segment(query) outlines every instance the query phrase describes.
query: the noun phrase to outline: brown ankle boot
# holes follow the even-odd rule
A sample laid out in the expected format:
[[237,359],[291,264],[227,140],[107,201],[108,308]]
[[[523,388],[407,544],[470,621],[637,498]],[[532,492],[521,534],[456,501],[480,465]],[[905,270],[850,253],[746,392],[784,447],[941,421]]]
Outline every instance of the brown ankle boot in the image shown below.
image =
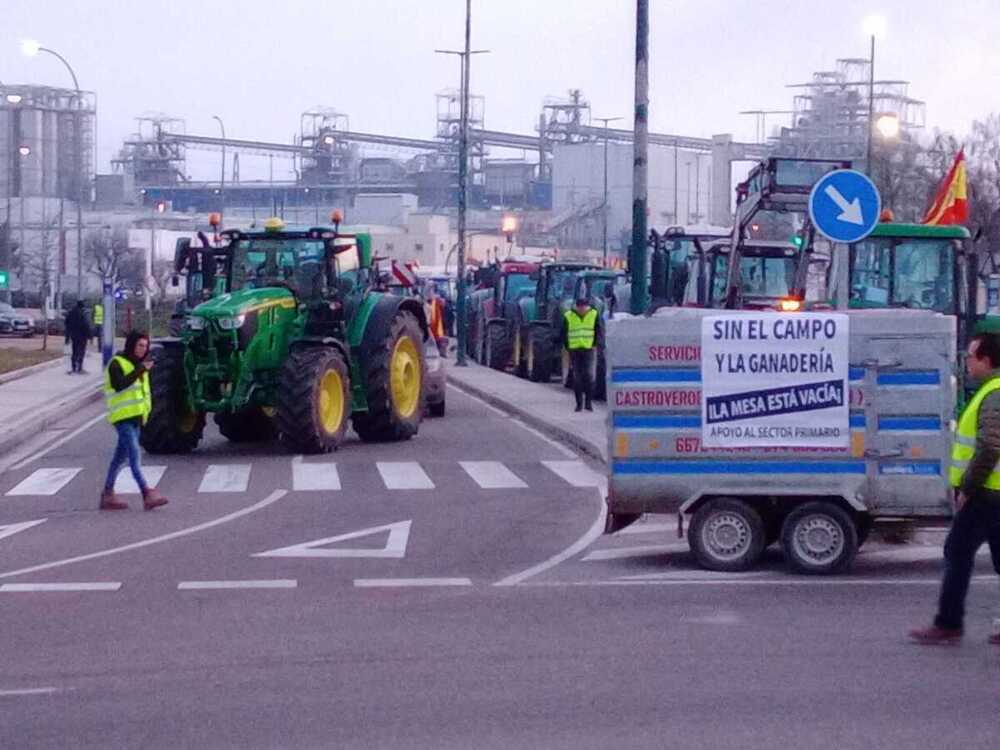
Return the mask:
[[113,490],[111,491],[103,491],[101,497],[99,508],[102,510],[128,510],[128,504],[118,499]]
[[148,488],[143,493],[143,499],[144,509],[148,511],[167,504],[168,500],[161,495],[156,488]]

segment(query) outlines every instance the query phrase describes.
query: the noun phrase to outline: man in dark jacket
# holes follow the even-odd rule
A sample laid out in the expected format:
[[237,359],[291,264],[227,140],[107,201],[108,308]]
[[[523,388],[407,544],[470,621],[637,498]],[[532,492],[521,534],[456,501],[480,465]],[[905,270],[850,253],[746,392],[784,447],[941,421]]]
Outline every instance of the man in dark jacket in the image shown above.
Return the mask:
[[[979,334],[972,338],[967,351],[966,369],[970,379],[983,383],[962,413],[956,428],[949,479],[955,490],[955,515],[944,547],[945,567],[937,614],[932,627],[911,631],[910,637],[920,644],[956,643],[962,638],[966,599],[977,552],[984,543],[988,543],[994,558],[994,567],[999,571],[997,555],[1000,550],[1000,394],[1000,338],[990,334]],[[995,645],[1000,645],[1000,634],[995,634],[988,640]]]
[[66,315],[65,324],[65,342],[72,345],[71,358],[71,373],[85,373],[83,366],[88,340],[91,335],[91,327],[84,308],[84,304],[81,299]]

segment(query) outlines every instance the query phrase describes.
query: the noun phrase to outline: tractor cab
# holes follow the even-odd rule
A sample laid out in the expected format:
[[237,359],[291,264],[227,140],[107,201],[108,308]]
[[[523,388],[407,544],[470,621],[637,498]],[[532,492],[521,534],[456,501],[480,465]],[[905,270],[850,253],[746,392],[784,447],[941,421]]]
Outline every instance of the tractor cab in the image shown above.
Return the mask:
[[[799,250],[794,243],[755,241],[744,241],[739,261],[741,267],[739,274],[741,307],[745,309],[787,309],[789,302],[795,295],[795,287],[800,258]],[[703,287],[695,292],[707,307],[723,307],[726,301],[727,284],[731,254],[729,244],[719,243],[709,248],[704,255],[704,269],[701,279]]]
[[685,305],[706,306],[707,293],[703,280],[708,270],[705,264],[710,249],[729,240],[729,235],[720,232],[688,232],[684,227],[670,227],[661,234],[651,229],[648,243],[651,249],[650,260],[650,311],[655,312],[658,308]]

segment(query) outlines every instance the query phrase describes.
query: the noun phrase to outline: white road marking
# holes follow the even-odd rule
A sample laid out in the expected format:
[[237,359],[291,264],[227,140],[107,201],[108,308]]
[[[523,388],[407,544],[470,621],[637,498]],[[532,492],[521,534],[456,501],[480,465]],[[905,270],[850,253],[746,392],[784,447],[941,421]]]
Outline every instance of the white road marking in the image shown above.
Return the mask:
[[44,687],[42,688],[8,689],[0,689],[0,697],[13,697],[20,696],[43,695],[49,695],[60,691],[54,687]]
[[547,460],[540,462],[558,476],[574,487],[606,487],[607,480],[605,476],[594,471],[582,461],[578,460],[568,461],[551,461]]
[[354,579],[354,587],[363,588],[392,587],[439,587],[472,586],[472,581],[467,578],[371,578],[367,579]]
[[293,491],[338,491],[342,489],[341,482],[336,463],[332,462],[316,463],[306,463],[300,460],[293,460],[292,466],[293,474]]
[[501,462],[495,461],[461,461],[460,464],[463,469],[476,483],[480,487],[484,489],[499,489],[526,488],[527,484]]
[[106,415],[102,409],[102,413],[90,419],[80,426],[68,434],[60,438],[43,449],[21,460],[9,468],[11,470],[18,470],[39,459],[73,439],[100,421],[106,419]]
[[[363,558],[404,559],[412,521],[408,520],[324,538],[254,554],[253,557],[307,558]],[[331,548],[327,545],[361,538],[385,532],[389,532],[384,548],[357,548],[349,547]]]
[[13,593],[34,592],[39,593],[58,592],[117,591],[122,587],[122,582],[56,582],[54,583],[14,583],[0,584],[0,593]]
[[17,533],[45,522],[45,519],[31,521],[4,525],[0,525],[0,539],[11,536]]
[[46,570],[138,549],[190,535],[234,520],[262,509],[278,501],[288,493],[284,490],[276,490],[264,499],[250,506],[210,521],[156,537],[114,548],[6,572],[0,574],[0,578],[8,578],[29,573]]
[[689,548],[685,542],[679,544],[657,545],[650,545],[634,547],[596,550],[583,557],[581,561],[590,561],[613,560],[667,554],[673,552],[684,552]]
[[209,465],[205,472],[198,490],[199,493],[234,493],[245,492],[249,484],[251,469],[251,464],[224,464],[220,465]]
[[377,462],[376,464],[379,472],[387,489],[392,490],[413,490],[434,489],[435,485],[417,462]]
[[[139,494],[140,490],[135,480],[132,475],[130,468],[126,465],[119,473],[115,482],[115,492],[122,494]],[[151,487],[157,487],[163,476],[166,470],[167,466],[143,466],[142,471],[147,483]]]
[[511,422],[522,428],[548,444],[560,453],[568,458],[577,458],[578,454],[569,448],[546,435],[540,431],[528,425],[519,419],[515,418],[511,418]]
[[212,581],[183,581],[178,583],[177,590],[220,590],[243,589],[292,589],[297,588],[297,579],[272,579],[270,580],[234,580]]
[[553,567],[578,554],[594,543],[603,533],[605,527],[606,513],[606,507],[603,493],[595,491],[594,496],[597,500],[598,512],[593,523],[586,533],[566,549],[546,560],[519,573],[513,574],[494,583],[495,586],[509,586],[516,585]]
[[616,532],[616,535],[627,535],[651,533],[659,533],[676,534],[677,523],[658,523],[650,522],[648,523],[636,522]]
[[73,479],[81,470],[80,468],[43,468],[35,471],[11,490],[6,493],[7,496],[25,496],[29,495],[42,496],[48,496],[55,495]]

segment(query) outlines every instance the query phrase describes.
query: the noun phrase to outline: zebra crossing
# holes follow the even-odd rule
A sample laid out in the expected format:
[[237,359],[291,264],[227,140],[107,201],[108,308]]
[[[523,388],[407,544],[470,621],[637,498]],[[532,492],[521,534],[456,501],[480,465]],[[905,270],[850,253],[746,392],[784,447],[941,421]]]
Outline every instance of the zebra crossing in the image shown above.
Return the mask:
[[[387,491],[412,491],[433,490],[438,486],[433,477],[447,461],[426,466],[416,461],[378,461],[364,467],[365,472],[373,472]],[[515,469],[499,461],[455,461],[464,474],[479,488],[485,490],[521,490],[530,487],[524,476],[535,476],[533,464],[519,464]],[[334,461],[309,461],[297,456],[291,460],[289,476],[292,492],[336,492],[346,489],[340,465]],[[63,491],[83,473],[83,467],[46,467],[35,470],[3,494],[4,497],[39,496],[53,496]],[[218,463],[204,467],[196,490],[198,494],[238,493],[247,492],[256,468],[250,463]],[[605,481],[604,477],[581,461],[538,461],[546,476],[574,488],[601,487]],[[143,472],[150,486],[159,487],[173,474],[190,473],[190,468],[181,464],[172,466],[160,465],[143,465]],[[115,486],[116,492],[124,495],[140,493],[127,465],[118,475]],[[256,470],[272,472],[273,466]]]

